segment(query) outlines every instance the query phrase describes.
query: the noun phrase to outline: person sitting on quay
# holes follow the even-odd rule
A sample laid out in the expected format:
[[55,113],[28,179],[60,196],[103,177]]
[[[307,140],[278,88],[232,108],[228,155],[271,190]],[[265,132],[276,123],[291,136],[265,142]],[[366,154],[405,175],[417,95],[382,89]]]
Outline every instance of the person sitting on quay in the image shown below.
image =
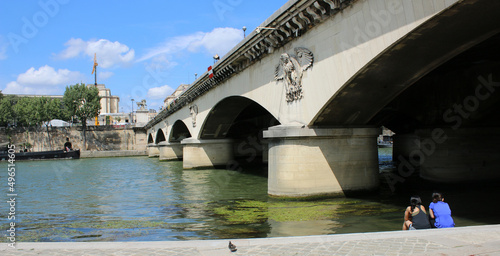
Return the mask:
[[444,203],[444,198],[441,193],[433,193],[432,198],[433,196],[433,202],[430,203],[429,207],[430,217],[435,220],[433,225],[437,228],[447,228],[454,227],[455,225],[453,218],[451,216],[451,210],[449,206],[445,201]]
[[72,145],[70,141],[69,142],[69,138],[66,138],[66,141],[64,145],[64,150],[67,151],[71,151],[72,149]]
[[410,198],[410,206],[408,206],[405,212],[404,219],[403,230],[426,229],[431,228],[427,214],[425,208],[422,204],[422,202],[419,196],[414,196]]

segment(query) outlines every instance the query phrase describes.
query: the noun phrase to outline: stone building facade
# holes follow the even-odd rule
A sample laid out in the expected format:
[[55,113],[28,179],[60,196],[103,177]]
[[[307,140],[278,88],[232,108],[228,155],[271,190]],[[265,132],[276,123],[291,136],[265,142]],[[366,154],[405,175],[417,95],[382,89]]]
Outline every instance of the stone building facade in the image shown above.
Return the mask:
[[[97,84],[97,87],[99,91],[99,95],[101,98],[101,109],[100,113],[102,114],[115,113],[119,113],[119,104],[120,98],[117,96],[112,96],[109,88],[106,88],[104,84]],[[93,84],[87,84],[88,87],[92,86],[96,86]]]

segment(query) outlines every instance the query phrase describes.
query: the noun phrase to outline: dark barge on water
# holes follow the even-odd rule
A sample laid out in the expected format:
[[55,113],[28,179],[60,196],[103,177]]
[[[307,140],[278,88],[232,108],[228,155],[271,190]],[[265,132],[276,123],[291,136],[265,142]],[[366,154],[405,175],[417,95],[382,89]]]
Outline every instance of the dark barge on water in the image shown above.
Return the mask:
[[[14,153],[15,157],[15,161],[22,160],[40,160],[61,159],[80,159],[80,150],[73,150],[69,151],[59,150],[55,150],[53,151],[30,152],[18,152]],[[5,151],[0,153],[0,160],[5,161],[9,160],[9,153]]]

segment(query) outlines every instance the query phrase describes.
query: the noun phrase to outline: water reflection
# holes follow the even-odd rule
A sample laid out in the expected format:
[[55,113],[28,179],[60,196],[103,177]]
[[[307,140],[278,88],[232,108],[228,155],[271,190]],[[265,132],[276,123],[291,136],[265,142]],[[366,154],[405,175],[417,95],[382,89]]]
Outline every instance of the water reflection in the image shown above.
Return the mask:
[[[124,158],[87,159],[60,161],[16,162],[17,176],[18,204],[16,216],[19,222],[18,239],[22,241],[143,241],[238,238],[311,235],[396,230],[401,228],[403,213],[410,195],[419,193],[429,206],[425,194],[430,196],[436,185],[409,179],[393,194],[383,183],[379,192],[362,197],[330,199],[310,201],[282,201],[267,197],[267,178],[258,167],[247,167],[244,172],[217,169],[195,170],[182,170],[182,162],[159,162],[155,158],[133,157]],[[487,194],[499,195],[495,186],[469,186],[467,190],[457,186],[440,184],[439,189],[447,194],[446,200],[450,203],[457,226],[497,223],[496,210],[485,206],[471,191],[486,190]],[[391,171],[390,149],[384,149],[379,156],[382,172]],[[1,204],[1,227],[8,229],[7,204]],[[0,179],[5,181],[7,172],[0,172]],[[6,163],[0,163],[0,169],[6,169]],[[471,205],[475,214],[470,213]]]
[[340,222],[333,220],[312,220],[308,221],[292,222],[280,222],[272,220],[268,221],[272,228],[269,234],[270,237],[296,236],[303,236],[323,234],[330,234],[332,230],[334,230],[340,227]]

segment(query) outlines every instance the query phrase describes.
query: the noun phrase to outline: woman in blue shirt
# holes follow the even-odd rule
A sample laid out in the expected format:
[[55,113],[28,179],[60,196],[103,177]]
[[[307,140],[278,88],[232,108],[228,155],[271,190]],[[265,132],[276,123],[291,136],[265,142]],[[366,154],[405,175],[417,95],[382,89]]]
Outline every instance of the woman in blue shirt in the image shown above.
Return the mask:
[[435,220],[434,226],[437,228],[446,228],[453,227],[456,225],[455,224],[452,217],[451,216],[451,210],[449,206],[445,201],[444,203],[444,199],[440,193],[433,193],[432,198],[433,196],[433,202],[430,203],[429,209],[430,217]]

